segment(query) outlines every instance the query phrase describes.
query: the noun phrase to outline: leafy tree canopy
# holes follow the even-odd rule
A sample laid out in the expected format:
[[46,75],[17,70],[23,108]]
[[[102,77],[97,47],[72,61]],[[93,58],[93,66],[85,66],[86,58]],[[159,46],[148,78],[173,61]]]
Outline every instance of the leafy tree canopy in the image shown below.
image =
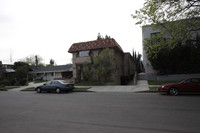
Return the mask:
[[43,58],[41,56],[37,55],[31,55],[29,56],[28,56],[23,59],[22,58],[22,62],[25,62],[32,66],[44,66],[43,62],[42,64]]
[[135,64],[137,74],[138,73],[143,72],[143,66],[141,58],[143,56],[140,54],[138,53],[140,52],[136,53],[137,52],[133,50],[133,60]]
[[145,24],[143,25],[149,24],[153,24],[164,23],[170,21],[175,21],[183,19],[187,19],[196,18],[200,16],[200,1],[198,0],[146,0],[144,4],[144,7],[140,9],[135,11],[135,15],[133,15],[133,18],[135,18],[138,20],[136,24]]
[[112,38],[106,34],[106,36],[104,37],[99,33],[98,32],[97,40],[108,39]]
[[30,68],[29,64],[28,63],[19,61],[20,62],[15,62],[13,66],[13,69],[15,69],[15,74],[18,86],[19,85],[25,85],[27,81],[27,76],[29,72]]
[[191,32],[195,31],[200,30],[200,18],[199,20],[200,14],[200,1],[198,0],[146,0],[142,9],[136,10],[134,15],[131,16],[138,21],[135,23],[143,26],[144,25],[151,24],[161,32],[161,35],[168,35],[172,41],[172,42],[168,44],[174,44],[174,42],[180,41],[184,42],[189,38],[191,38]]
[[55,65],[55,60],[51,59],[50,60],[50,65],[53,66]]
[[13,69],[17,70],[18,68],[22,67],[26,66],[25,67],[29,68],[29,64],[25,62],[19,61],[20,62],[15,62],[13,66]]
[[199,68],[199,64],[200,56],[199,57],[200,47],[199,35],[200,27],[200,0],[146,0],[144,4],[143,8],[135,11],[135,14],[131,16],[138,21],[135,23],[143,26],[148,24],[152,24],[153,30],[158,31],[158,34],[145,39],[144,42],[144,48],[146,52],[148,58],[151,62],[154,68],[161,73],[191,73],[200,72]]
[[113,61],[113,56],[111,51],[107,48],[105,49],[103,49],[100,54],[96,57],[95,57],[94,61],[94,65],[93,63],[95,70],[95,71],[101,81],[107,81],[110,73],[111,71],[112,64],[111,61]]

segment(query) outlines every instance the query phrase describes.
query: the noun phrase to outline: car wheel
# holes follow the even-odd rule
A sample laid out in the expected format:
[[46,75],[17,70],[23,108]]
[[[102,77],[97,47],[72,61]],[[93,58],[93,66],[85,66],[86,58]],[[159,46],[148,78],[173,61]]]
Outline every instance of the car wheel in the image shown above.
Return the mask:
[[56,93],[61,93],[61,92],[60,88],[56,88]]
[[37,88],[37,93],[41,93],[42,92],[40,88]]
[[173,87],[174,88],[170,88],[169,93],[169,94],[175,96],[179,94],[177,93],[179,93],[177,88]]

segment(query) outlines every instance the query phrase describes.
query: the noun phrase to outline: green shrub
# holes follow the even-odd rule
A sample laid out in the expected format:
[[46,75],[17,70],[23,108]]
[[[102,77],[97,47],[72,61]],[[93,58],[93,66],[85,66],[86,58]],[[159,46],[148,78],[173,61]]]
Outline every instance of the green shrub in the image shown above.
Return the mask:
[[9,80],[5,79],[1,81],[0,82],[0,86],[7,86],[11,85]]
[[14,86],[16,84],[16,80],[15,79],[11,79],[9,80],[10,84],[10,85]]
[[22,86],[26,85],[27,81],[26,79],[21,79],[17,81],[16,84],[16,85],[21,86]]

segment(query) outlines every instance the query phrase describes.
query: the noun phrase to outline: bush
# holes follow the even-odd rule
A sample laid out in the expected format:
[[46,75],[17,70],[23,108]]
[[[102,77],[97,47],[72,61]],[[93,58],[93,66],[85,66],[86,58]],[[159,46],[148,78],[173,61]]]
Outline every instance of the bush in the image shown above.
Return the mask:
[[10,81],[6,79],[5,79],[1,81],[0,82],[0,86],[7,86],[11,85]]
[[11,79],[9,80],[10,84],[10,85],[14,86],[16,84],[16,80],[15,79]]
[[17,81],[16,84],[17,85],[22,86],[26,85],[27,81],[26,79],[21,79]]
[[181,45],[181,44],[176,46],[173,48],[169,48],[168,46],[164,47],[165,46],[160,46],[152,45],[147,54],[149,61],[151,62],[154,69],[157,70],[159,75],[170,74],[181,74],[200,73],[200,49],[200,42],[197,44],[198,43],[194,44]]

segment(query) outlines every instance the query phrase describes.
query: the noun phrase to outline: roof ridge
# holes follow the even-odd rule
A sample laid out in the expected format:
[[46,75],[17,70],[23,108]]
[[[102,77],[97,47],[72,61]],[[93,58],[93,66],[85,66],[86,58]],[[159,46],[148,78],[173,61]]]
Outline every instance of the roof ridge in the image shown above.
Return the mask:
[[113,38],[107,38],[103,39],[98,39],[89,41],[85,41],[74,43],[73,44],[86,43],[94,42],[98,41],[107,40],[116,40]]
[[67,70],[71,68],[72,68],[73,65],[71,64],[66,64],[68,65],[64,65],[52,66],[40,67],[33,70],[33,72],[37,72],[41,71],[39,72],[44,71],[48,71],[46,72],[50,71],[54,71]]
[[86,50],[97,49],[103,48],[116,47],[121,51],[123,52],[123,51],[120,45],[116,42],[114,38],[105,38],[107,39],[102,39],[89,41],[85,42],[73,43],[71,47],[69,48],[68,52],[72,53],[74,52]]

